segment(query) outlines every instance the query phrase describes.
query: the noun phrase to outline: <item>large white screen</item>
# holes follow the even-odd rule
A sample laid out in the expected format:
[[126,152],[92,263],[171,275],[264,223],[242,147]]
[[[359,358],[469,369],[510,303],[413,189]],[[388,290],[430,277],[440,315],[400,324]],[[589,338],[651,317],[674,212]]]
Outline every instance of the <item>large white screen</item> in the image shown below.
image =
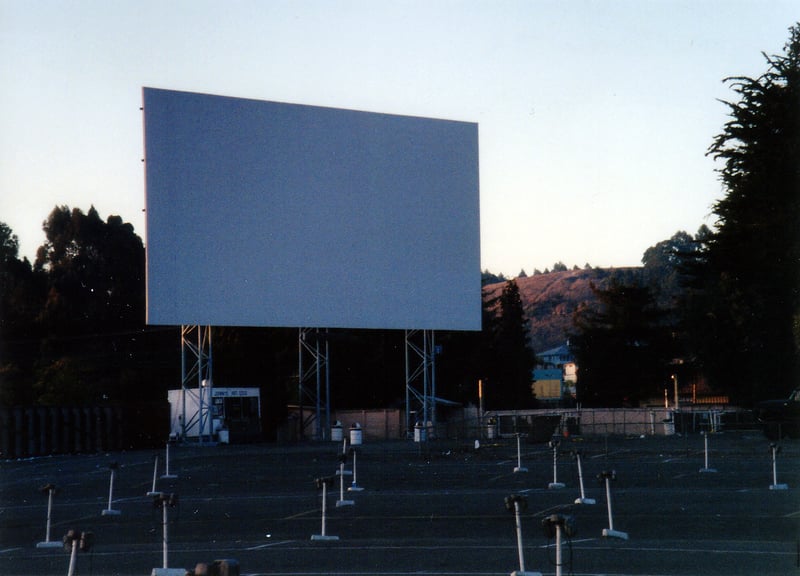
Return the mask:
[[147,307],[149,324],[479,330],[481,311],[480,279],[478,125],[472,123],[364,112],[147,88],[143,89],[146,199]]

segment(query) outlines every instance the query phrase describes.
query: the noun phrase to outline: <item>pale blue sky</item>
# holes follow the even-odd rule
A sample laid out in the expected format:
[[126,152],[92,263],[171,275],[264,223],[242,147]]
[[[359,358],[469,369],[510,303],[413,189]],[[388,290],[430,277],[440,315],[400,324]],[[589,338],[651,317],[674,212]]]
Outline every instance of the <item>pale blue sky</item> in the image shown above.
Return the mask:
[[762,53],[781,53],[791,25],[800,18],[797,0],[579,1],[203,1],[58,1],[0,0],[0,217],[19,236],[22,255],[32,258],[44,239],[40,224],[56,204],[88,209],[93,203],[103,217],[119,213],[144,239],[141,88],[147,86],[261,99],[478,122],[480,134],[482,268],[509,275],[551,267],[554,262],[618,267],[639,264],[643,250],[683,229],[693,234],[702,223],[711,224],[710,207],[722,194],[712,160],[703,154],[726,120],[726,108],[716,100],[735,98],[721,79],[734,75],[758,76],[767,69]]

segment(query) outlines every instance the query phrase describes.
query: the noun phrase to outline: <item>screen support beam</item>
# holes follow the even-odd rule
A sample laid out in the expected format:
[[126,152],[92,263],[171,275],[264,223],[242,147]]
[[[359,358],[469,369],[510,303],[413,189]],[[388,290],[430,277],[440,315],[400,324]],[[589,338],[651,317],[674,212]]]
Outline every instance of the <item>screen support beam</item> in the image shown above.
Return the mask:
[[[305,430],[307,425],[313,421],[313,435],[315,440],[327,439],[330,428],[330,403],[329,350],[328,329],[322,331],[318,328],[300,328],[298,332],[298,393],[300,433],[302,439],[305,435]],[[310,412],[307,417],[303,410],[307,399],[311,408]]]
[[[181,378],[182,394],[181,421],[181,438],[184,442],[187,437],[187,430],[196,424],[198,428],[199,443],[203,443],[206,435],[212,441],[211,408],[213,391],[212,368],[212,347],[211,326],[191,325],[181,325]],[[186,396],[196,384],[199,406],[197,413],[190,416],[187,422],[186,403]]]
[[406,435],[413,434],[415,422],[412,421],[412,415],[426,429],[425,440],[436,428],[436,412],[435,408],[436,398],[435,365],[435,330],[405,330],[405,337],[406,407]]

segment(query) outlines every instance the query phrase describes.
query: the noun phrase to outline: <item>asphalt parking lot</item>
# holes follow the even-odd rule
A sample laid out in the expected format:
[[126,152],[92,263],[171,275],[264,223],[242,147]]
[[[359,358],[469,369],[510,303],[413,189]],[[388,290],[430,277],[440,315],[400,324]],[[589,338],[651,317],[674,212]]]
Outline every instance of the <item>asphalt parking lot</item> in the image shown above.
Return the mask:
[[[155,457],[159,456],[156,491],[179,495],[176,507],[167,509],[168,567],[192,569],[200,562],[235,558],[243,575],[374,575],[504,575],[520,569],[514,519],[503,500],[513,494],[525,496],[527,507],[520,518],[526,571],[555,574],[556,543],[542,529],[542,519],[553,514],[571,515],[577,532],[563,542],[561,572],[565,575],[800,575],[800,441],[784,441],[777,456],[777,484],[789,484],[786,490],[774,489],[770,444],[759,432],[727,432],[709,436],[709,465],[705,465],[703,436],[563,439],[557,463],[558,481],[566,486],[554,489],[553,452],[547,444],[522,444],[518,463],[515,438],[485,442],[476,450],[472,440],[368,443],[356,448],[356,485],[364,490],[351,492],[353,475],[344,475],[343,493],[337,483],[341,443],[312,443],[284,446],[266,444],[233,446],[173,445],[170,450],[170,479],[164,479],[164,450],[35,458],[0,462],[0,573],[9,576],[67,574],[70,556],[63,548],[37,548],[46,538],[47,496],[38,489],[49,482],[57,486],[52,512],[51,540],[60,541],[69,529],[94,533],[93,549],[77,553],[75,575],[148,575],[163,564],[163,513],[146,494],[152,490]],[[602,536],[609,523],[605,489],[597,479],[598,473],[615,470],[611,491],[614,530],[628,535],[628,540]],[[334,482],[327,494],[326,534],[339,540],[311,539],[322,534],[321,495],[313,480],[332,476]],[[573,450],[581,449],[585,496],[597,500],[594,505],[573,503],[581,495]],[[110,463],[118,463],[109,507]],[[348,455],[345,472],[352,472],[353,458]],[[519,463],[527,471],[514,472]],[[102,514],[110,508],[119,514]]]

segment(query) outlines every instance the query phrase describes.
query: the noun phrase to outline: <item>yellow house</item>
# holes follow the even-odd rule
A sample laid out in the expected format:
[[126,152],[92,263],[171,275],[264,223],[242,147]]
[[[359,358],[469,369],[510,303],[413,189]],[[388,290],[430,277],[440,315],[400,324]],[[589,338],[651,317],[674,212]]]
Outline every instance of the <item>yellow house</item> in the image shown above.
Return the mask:
[[533,393],[538,400],[545,401],[557,401],[561,399],[563,393],[562,386],[562,371],[559,369],[537,369],[533,371]]

